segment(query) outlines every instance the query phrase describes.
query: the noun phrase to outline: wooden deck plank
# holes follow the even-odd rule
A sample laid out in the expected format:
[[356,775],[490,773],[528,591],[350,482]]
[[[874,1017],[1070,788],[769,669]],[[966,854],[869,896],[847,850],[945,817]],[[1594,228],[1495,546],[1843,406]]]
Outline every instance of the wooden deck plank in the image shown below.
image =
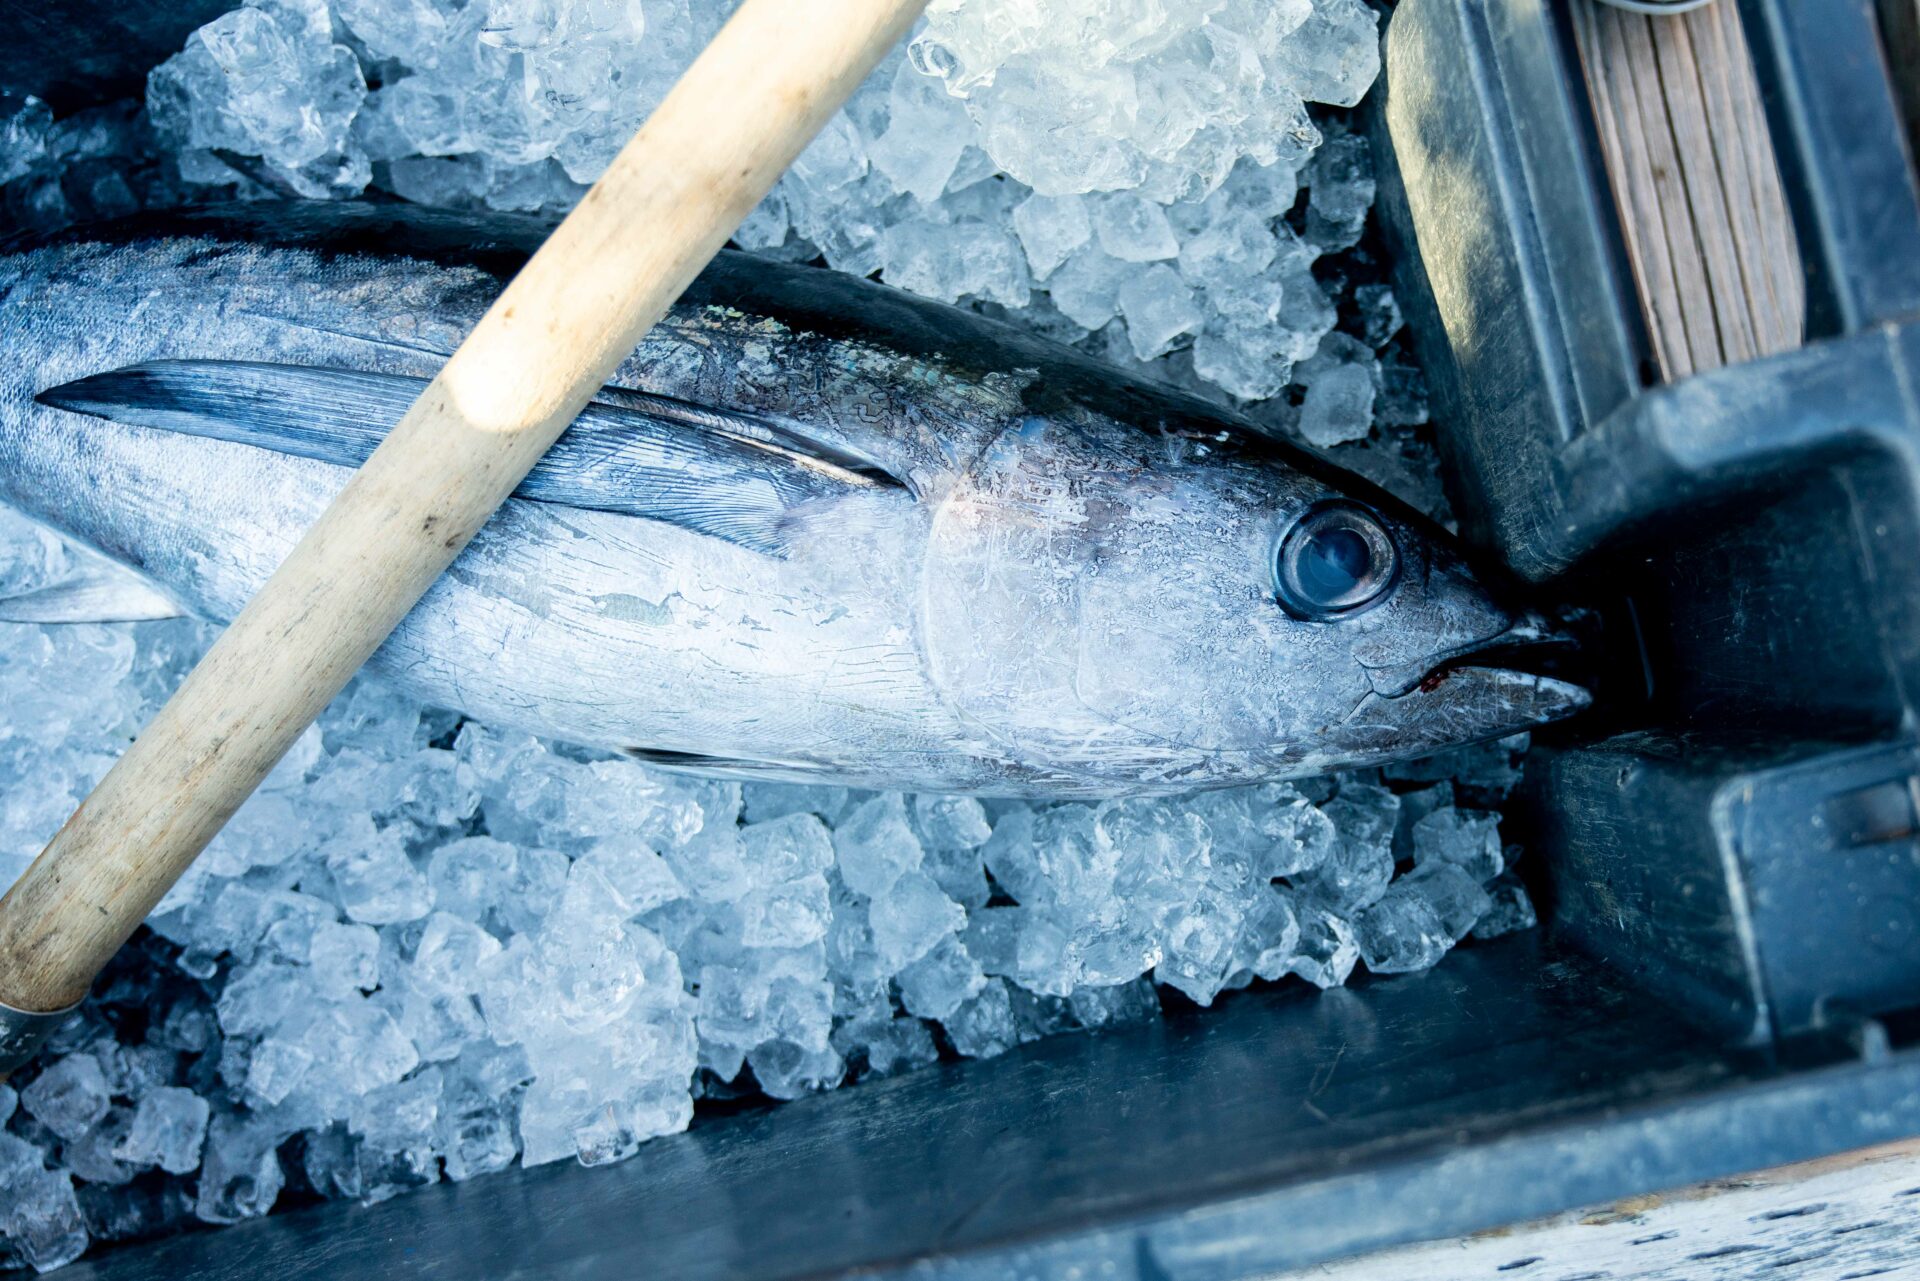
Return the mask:
[[1908,1141],[1645,1196],[1453,1240],[1416,1245],[1271,1277],[1267,1281],[1512,1281],[1516,1278],[1561,1281],[1574,1277],[1631,1281],[1747,1281],[1768,1276],[1800,1281],[1852,1281],[1869,1276],[1911,1277],[1920,1271],[1920,1229],[1914,1224],[1914,1205],[1920,1201],[1920,1142]]
[[1614,180],[1627,252],[1658,358],[1667,377],[1681,377],[1692,371],[1672,260],[1668,251],[1663,212],[1655,191],[1650,164],[1651,152],[1640,112],[1625,105],[1636,99],[1619,24],[1625,15],[1589,2],[1574,9],[1585,50],[1587,75],[1605,156],[1632,171]]
[[1757,355],[1752,301],[1739,263],[1759,247],[1757,238],[1742,238],[1731,213],[1744,198],[1744,165],[1721,166],[1719,153],[1728,125],[1713,108],[1707,85],[1718,77],[1701,72],[1701,48],[1695,44],[1693,24],[1671,23],[1671,31],[1652,32],[1650,41],[1659,67],[1664,101],[1698,108],[1667,111],[1681,170],[1681,189],[1687,203],[1685,224],[1689,227],[1705,276],[1719,363],[1739,363]]
[[1801,341],[1804,291],[1797,253],[1737,8],[1728,0],[1680,16],[1652,17],[1624,12],[1589,0],[1573,0],[1573,24],[1628,255],[1660,374],[1667,381],[1794,347]]

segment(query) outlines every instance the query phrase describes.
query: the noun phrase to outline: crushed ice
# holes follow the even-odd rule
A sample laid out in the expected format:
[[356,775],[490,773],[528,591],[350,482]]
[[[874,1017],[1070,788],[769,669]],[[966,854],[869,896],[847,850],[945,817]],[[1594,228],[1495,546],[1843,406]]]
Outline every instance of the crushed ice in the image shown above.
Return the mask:
[[[1160,983],[1203,1005],[1258,978],[1340,985],[1359,962],[1380,973],[1427,968],[1463,937],[1525,927],[1533,918],[1490,811],[1514,784],[1519,741],[1374,774],[1154,800],[1056,805],[701,781],[483,726],[408,702],[363,678],[338,699],[182,881],[47,1056],[0,1092],[3,1260],[48,1268],[99,1239],[148,1234],[193,1218],[223,1224],[266,1212],[289,1185],[373,1201],[426,1183],[565,1158],[602,1164],[687,1124],[698,1099],[757,1090],[782,1099],[957,1054],[987,1056],[1050,1033],[1157,1016]],[[199,652],[212,629],[185,621],[127,626],[6,627],[0,660],[0,751],[9,779],[0,810],[0,883],[17,873]],[[62,546],[17,516],[0,511],[0,591],[61,572]]]
[[[1491,812],[1516,781],[1521,739],[1389,771],[1166,800],[1053,805],[698,781],[463,721],[359,681],[337,700],[166,901],[42,1060],[0,1088],[0,1266],[57,1267],[89,1244],[265,1214],[288,1189],[370,1200],[523,1162],[611,1162],[686,1124],[701,1097],[792,1096],[957,1055],[991,1056],[1037,1036],[1157,1017],[1162,985],[1201,1005],[1257,979],[1342,984],[1358,964],[1382,974],[1427,968],[1459,941],[1528,927],[1534,916]],[[1377,74],[1374,15],[1360,0],[936,0],[910,47],[884,65],[740,231],[739,243],[982,307],[1199,391],[1247,402],[1264,421],[1433,496],[1432,471],[1417,442],[1352,447],[1425,420],[1417,374],[1398,356],[1399,307],[1358,244],[1374,192],[1365,142],[1317,104],[1352,105]],[[255,0],[206,26],[150,78],[147,113],[107,106],[58,121],[37,101],[0,95],[0,176],[9,222],[34,228],[223,194],[351,196],[371,186],[430,203],[528,210],[569,206],[725,16],[727,4],[661,0]],[[0,630],[0,886],[17,875],[206,644],[206,627],[177,623]],[[0,594],[60,580],[78,552],[0,510]]]
[[[1155,365],[1160,377],[1246,402],[1272,401],[1275,424],[1325,446],[1364,438],[1392,381],[1374,354],[1394,329],[1382,316],[1374,348],[1325,347],[1337,314],[1312,265],[1358,239],[1374,187],[1366,143],[1318,105],[1353,106],[1378,75],[1377,17],[1363,0],[936,0],[914,38],[879,67],[735,236],[741,246],[871,276],[935,298],[1012,308],[1061,339]],[[186,184],[180,193],[343,197],[374,188],[424,203],[524,211],[570,208],[733,8],[725,0],[250,0],[203,27],[148,80],[149,118]],[[88,196],[41,185],[37,222],[90,211]],[[1308,390],[1305,410],[1280,393],[1295,381]],[[1319,352],[1321,377],[1297,374]]]

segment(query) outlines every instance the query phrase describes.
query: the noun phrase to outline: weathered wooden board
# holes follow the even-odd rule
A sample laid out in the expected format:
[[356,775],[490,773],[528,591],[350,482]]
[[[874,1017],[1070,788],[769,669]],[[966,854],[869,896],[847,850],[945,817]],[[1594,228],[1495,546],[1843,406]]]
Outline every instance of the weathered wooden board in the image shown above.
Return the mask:
[[1609,1281],[1746,1281],[1766,1277],[1811,1281],[1920,1276],[1920,1142],[1907,1142],[1630,1200],[1458,1240],[1413,1246],[1276,1277],[1270,1281],[1568,1281],[1605,1278]]
[[1651,17],[1624,11],[1592,0],[1572,0],[1571,12],[1606,164],[1659,369],[1665,380],[1795,347],[1800,343],[1805,302],[1801,268],[1737,7],[1727,0],[1678,16]]

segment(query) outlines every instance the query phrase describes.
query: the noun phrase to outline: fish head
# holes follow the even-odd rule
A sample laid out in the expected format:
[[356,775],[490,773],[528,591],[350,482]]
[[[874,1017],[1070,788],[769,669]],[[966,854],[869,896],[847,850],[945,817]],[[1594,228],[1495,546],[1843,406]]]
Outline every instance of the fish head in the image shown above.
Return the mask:
[[1443,529],[1354,476],[1257,444],[1167,439],[1134,455],[1083,445],[1060,430],[1030,427],[1022,437],[1004,436],[939,512],[925,570],[924,642],[931,672],[952,707],[1009,755],[1091,792],[1220,786],[1378,764],[1511,733],[1576,712],[1589,700],[1580,687],[1479,656],[1528,647],[1556,635],[1537,615],[1517,606]]
[[1272,603],[1285,617],[1276,641],[1306,671],[1324,674],[1318,695],[1294,680],[1287,689],[1297,708],[1309,703],[1321,719],[1320,748],[1346,763],[1363,764],[1414,756],[1516,732],[1571,716],[1592,701],[1584,687],[1542,673],[1542,662],[1573,644],[1569,632],[1521,603],[1495,572],[1478,567],[1459,541],[1432,522],[1361,484],[1314,478],[1298,486],[1273,532],[1270,570]]
[[[1192,469],[1155,501],[1137,503],[1107,535],[1116,553],[1080,597],[1078,687],[1121,723],[1215,754],[1216,764],[1250,777],[1310,773],[1403,759],[1507,734],[1572,715],[1590,701],[1584,688],[1534,671],[1532,659],[1570,639],[1538,613],[1524,607],[1443,528],[1357,478],[1316,466],[1297,468],[1268,463],[1259,468]],[[1158,511],[1169,503],[1203,519],[1170,522]],[[1159,601],[1169,623],[1142,618]]]

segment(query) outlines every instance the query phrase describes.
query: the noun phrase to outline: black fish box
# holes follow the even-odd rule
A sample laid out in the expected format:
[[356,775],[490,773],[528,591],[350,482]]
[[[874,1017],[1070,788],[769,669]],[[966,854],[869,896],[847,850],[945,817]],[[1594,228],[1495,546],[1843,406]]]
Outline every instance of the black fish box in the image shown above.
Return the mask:
[[[1387,74],[1370,98],[1386,223],[1467,530],[1524,576],[1571,600],[1598,601],[1613,655],[1599,710],[1536,746],[1522,803],[1543,928],[1457,952],[1432,972],[1318,993],[1298,984],[1247,993],[1147,1028],[1045,1041],[991,1060],[941,1066],[774,1108],[704,1119],[615,1168],[545,1167],[433,1187],[372,1207],[333,1203],[88,1257],[64,1275],[102,1278],[943,1276],[1240,1278],[1920,1134],[1920,323],[1920,220],[1907,127],[1878,10],[1864,0],[1741,0],[1808,279],[1808,341],[1798,349],[1659,386],[1646,374],[1647,351],[1562,7],[1533,0],[1400,0],[1384,30]],[[53,68],[55,55],[38,45],[5,55],[12,68]],[[74,101],[113,71],[92,66],[60,81]]]

